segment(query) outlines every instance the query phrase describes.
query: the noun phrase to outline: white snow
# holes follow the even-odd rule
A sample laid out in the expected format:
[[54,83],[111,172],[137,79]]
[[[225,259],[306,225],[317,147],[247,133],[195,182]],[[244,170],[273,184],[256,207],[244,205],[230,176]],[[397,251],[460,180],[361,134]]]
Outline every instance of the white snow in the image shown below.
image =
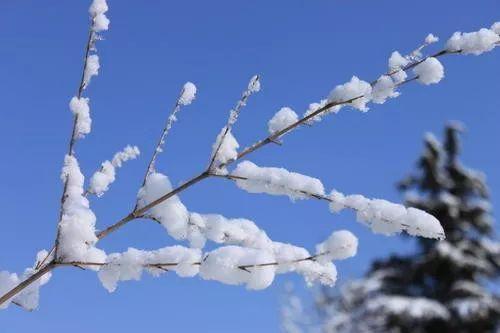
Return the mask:
[[279,264],[276,271],[277,274],[282,274],[290,272],[295,272],[303,276],[306,282],[309,286],[316,282],[329,286],[333,286],[335,284],[337,277],[337,273],[335,265],[331,262],[314,260],[310,260],[311,254],[306,249],[289,244],[277,242],[274,242],[272,249],[276,260]]
[[[16,286],[20,281],[19,282],[19,277],[14,273],[10,273],[6,271],[0,271],[0,295],[3,295]],[[4,309],[8,307],[12,300],[13,299],[11,299],[6,302],[0,305],[0,309]]]
[[[1,305],[0,304],[0,309],[6,309],[12,301],[27,310],[31,311],[37,308],[39,303],[39,293],[40,287],[48,283],[51,277],[51,272],[48,272],[42,276],[9,300]],[[12,273],[5,271],[0,271],[0,296],[2,296],[20,283],[28,278],[36,272],[36,270],[32,268],[27,268],[20,278],[16,273]],[[49,254],[46,250],[42,250],[37,253],[35,264],[35,266]]]
[[[318,122],[322,120],[323,116],[327,115],[331,113],[338,113],[344,105],[336,105],[318,114],[311,118],[307,121],[308,124],[312,124],[314,122]],[[322,99],[319,103],[315,102],[314,103],[310,103],[308,108],[304,114],[304,117],[306,117],[317,111],[321,108],[325,107],[327,105],[328,101],[327,99]]]
[[[174,196],[151,208],[148,213],[165,227],[169,235],[178,240],[186,239],[188,230],[189,213],[187,209],[182,203],[178,196]],[[144,185],[139,191],[138,196],[138,207],[141,208],[164,195],[172,190],[172,186],[167,176],[154,172],[148,176]]]
[[426,44],[430,44],[435,43],[439,41],[439,38],[435,36],[431,33],[430,34],[429,33],[425,39],[425,42]]
[[250,267],[243,270],[240,266],[269,263],[275,263],[275,258],[271,252],[264,250],[247,248],[236,246],[224,246],[208,253],[203,260],[200,269],[200,276],[206,280],[215,280],[226,284],[235,285],[240,285],[244,284],[248,289],[257,290],[264,289],[271,285],[275,276],[276,267],[271,265],[256,267]]
[[206,241],[209,240],[219,244],[228,244],[260,249],[271,248],[272,242],[264,231],[257,227],[255,223],[249,220],[240,218],[234,219],[230,219],[218,214],[206,214],[190,213],[188,237],[192,247],[200,248],[204,247]]
[[92,27],[95,32],[99,32],[108,30],[109,28],[110,21],[105,14],[102,13],[95,16],[93,20],[93,24]]
[[106,0],[93,0],[93,1],[89,9],[89,14],[93,17],[100,14],[103,14],[109,10]]
[[[449,40],[447,41],[446,46],[447,50],[453,52],[459,51],[463,54],[470,54],[479,55],[485,52],[491,51],[495,46],[496,43],[500,42],[500,37],[496,31],[484,28],[483,28],[478,31],[472,32],[467,33],[455,32]],[[497,30],[497,27],[493,26],[491,27]]]
[[99,59],[98,55],[94,54],[87,56],[87,58],[86,65],[84,71],[84,77],[83,82],[84,80],[84,86],[86,86],[89,84],[92,77],[98,75],[100,66]]
[[370,109],[365,105],[369,102],[372,89],[371,85],[367,82],[362,80],[355,76],[353,76],[350,81],[344,84],[336,86],[331,92],[329,96],[329,102],[334,102],[339,103],[347,101],[356,98],[358,98],[350,103],[351,106],[361,111],[365,112]]
[[291,200],[309,198],[311,194],[324,195],[324,187],[320,180],[312,177],[289,171],[283,168],[264,167],[260,167],[249,161],[244,161],[239,163],[231,175],[233,176],[246,178],[248,179],[236,179],[236,183],[238,187],[250,193],[265,193],[273,195],[287,195]]
[[395,70],[400,69],[408,65],[410,62],[407,58],[403,57],[398,51],[394,51],[391,55],[388,62],[388,65],[391,70]]
[[452,300],[450,303],[450,307],[457,313],[461,320],[465,322],[478,320],[478,318],[483,318],[488,317],[488,313],[492,311],[496,311],[499,305],[497,300],[490,296],[485,298],[470,297],[466,297]]
[[323,262],[328,262],[334,260],[340,260],[355,256],[357,251],[358,244],[358,240],[356,236],[350,232],[346,230],[340,230],[332,233],[328,239],[321,243],[316,246],[316,253],[321,255],[318,259],[318,261]]
[[212,149],[212,157],[216,154],[214,161],[216,162],[215,165],[225,164],[229,161],[236,159],[238,155],[237,149],[239,148],[239,144],[236,139],[233,135],[230,129],[226,131],[226,127],[223,127],[217,137]]
[[388,62],[389,72],[391,73],[391,77],[394,81],[396,84],[402,82],[406,80],[407,76],[406,72],[403,70],[410,62],[411,61],[404,57],[397,51],[394,51],[391,55]]
[[94,246],[98,239],[95,234],[95,228],[96,218],[89,206],[89,201],[83,195],[84,177],[79,168],[78,162],[74,156],[66,155],[62,171],[61,178],[66,184],[66,196],[62,209],[62,216],[59,225],[58,259],[69,261],[92,262],[102,262],[106,256],[104,252]]
[[109,188],[109,185],[115,181],[116,170],[110,161],[106,161],[102,163],[100,170],[96,171],[92,176],[90,180],[89,192],[95,194],[99,197],[103,195]]
[[415,319],[432,318],[449,319],[450,315],[447,309],[442,305],[440,303],[430,299],[419,297],[420,298],[399,296],[377,296],[367,301],[366,307],[369,312],[376,313],[384,312],[390,314],[404,315]]
[[261,87],[260,81],[260,77],[258,75],[254,75],[250,80],[247,88],[250,93],[256,93],[260,91]]
[[387,75],[383,75],[379,77],[379,78],[373,86],[371,96],[372,101],[378,104],[382,104],[389,98],[394,98],[399,96],[400,94],[395,91],[396,86],[391,77]]
[[119,152],[115,154],[111,162],[108,160],[102,163],[100,170],[96,171],[90,179],[90,183],[89,192],[98,195],[96,196],[101,196],[108,190],[110,185],[115,181],[116,169],[121,167],[123,163],[127,161],[132,159],[136,159],[140,152],[137,146],[133,146],[127,145],[124,150]]
[[106,260],[106,265],[103,266],[98,273],[98,277],[105,288],[110,292],[116,291],[118,281],[139,280],[144,270],[146,270],[154,276],[159,276],[167,270],[176,272],[180,277],[191,277],[198,274],[199,266],[201,259],[201,252],[196,249],[192,249],[180,246],[171,246],[152,251],[147,251],[130,248],[125,253],[114,253],[109,255]]
[[337,270],[335,265],[331,262],[326,263],[322,264],[318,262],[314,261],[308,260],[296,264],[296,272],[303,276],[308,286],[312,286],[314,283],[318,282],[323,285],[331,287],[335,285],[337,278]]
[[493,23],[490,29],[498,35],[500,35],[500,22],[497,22]]
[[90,116],[89,99],[87,98],[79,98],[75,96],[71,100],[69,104],[70,109],[73,114],[77,117],[75,130],[74,137],[77,138],[82,138],[86,135],[90,133],[91,129],[92,120]]
[[127,162],[126,161],[135,159],[140,155],[140,151],[138,147],[136,146],[127,145],[123,150],[116,153],[113,158],[111,164],[115,167],[122,167],[123,162]]
[[283,107],[269,120],[268,125],[268,130],[271,135],[282,130],[286,128],[299,120],[298,116],[291,108],[287,107]]
[[186,82],[183,87],[183,89],[180,97],[178,101],[180,105],[188,105],[192,103],[196,96],[197,91],[197,87],[191,82]]
[[370,199],[366,198],[361,195],[352,195],[346,196],[337,191],[332,191],[330,198],[331,199],[330,208],[332,212],[337,212],[348,207],[357,211],[357,220],[364,223],[370,227],[373,232],[387,235],[391,235],[405,230],[409,235],[420,236],[429,238],[444,239],[444,231],[441,225],[437,219],[424,211],[413,208],[407,208],[402,205],[379,199]]
[[421,83],[426,85],[435,84],[441,81],[444,76],[444,69],[443,65],[439,61],[439,60],[433,57],[430,57],[413,68],[413,71],[416,76],[418,76],[417,80]]

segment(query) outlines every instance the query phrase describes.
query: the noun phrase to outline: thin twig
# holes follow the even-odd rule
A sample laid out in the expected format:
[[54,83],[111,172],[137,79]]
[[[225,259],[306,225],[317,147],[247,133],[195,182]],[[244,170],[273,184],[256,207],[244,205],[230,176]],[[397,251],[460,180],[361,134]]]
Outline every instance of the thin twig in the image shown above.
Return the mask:
[[[294,189],[283,185],[279,185],[273,184],[275,186],[279,186],[285,190],[297,193],[297,194],[306,196],[310,198],[326,201],[331,203],[335,201],[328,196],[321,194],[314,193],[303,190]],[[212,174],[212,176],[226,179],[236,181],[241,180],[252,181],[252,179],[248,177],[227,174],[227,175],[216,174]],[[345,208],[351,209],[356,212],[360,212],[360,209],[354,206],[344,203]],[[380,217],[379,220],[389,224],[394,222],[390,220],[385,218]],[[401,223],[399,224],[405,228],[409,228],[409,224]],[[417,227],[415,229],[421,231],[421,228]],[[270,181],[266,183],[272,184]]]
[[176,120],[176,114],[180,111],[181,107],[180,100],[184,92],[184,87],[180,93],[172,110],[166,122],[159,139],[157,143],[151,158],[146,170],[143,181],[142,186],[144,186],[148,176],[154,171],[155,167],[156,160],[158,156],[162,151],[162,147],[165,143],[165,139],[174,123]]
[[[114,224],[97,233],[97,237],[101,239],[125,225],[129,222],[144,215],[148,210],[206,178],[213,176],[210,172],[205,171],[191,179],[182,185],[165,194],[156,200],[138,210],[134,211]],[[348,104],[364,96],[359,96],[350,100],[342,102],[331,102],[320,108],[314,112],[300,119],[293,124],[250,146],[238,154],[237,158],[226,163],[219,165],[219,167],[224,167],[248,155],[266,145],[274,141],[281,136],[285,135],[298,126],[305,123],[312,118],[320,114],[325,112],[334,106],[344,104]],[[2,296],[0,298],[0,305],[4,303],[28,286],[53,269],[58,266],[57,259],[57,255],[55,259],[44,266],[41,264],[39,270],[30,277],[19,284]],[[436,58],[444,55],[460,53],[462,51],[450,52],[446,50],[442,50],[431,56]],[[92,41],[92,30],[89,35],[89,39],[87,46],[84,71],[88,54]],[[417,65],[430,57],[425,57],[417,63],[413,63],[409,65],[404,69],[405,71]],[[72,154],[74,143],[74,135],[72,135],[69,146],[69,153]],[[49,253],[48,258],[57,247],[59,235],[59,227],[54,248]],[[81,82],[78,96],[80,96],[84,88]],[[76,116],[74,120],[73,133],[74,133],[77,119]],[[66,183],[61,202],[63,202],[65,197]],[[403,82],[410,82],[413,80]]]
[[47,273],[54,269],[58,265],[53,262],[50,262],[32,275],[26,279],[21,282],[16,286],[0,297],[0,305],[4,303],[16,295],[30,285],[35,282]]
[[[335,106],[348,104],[363,97],[365,97],[361,95],[346,101],[338,102],[331,102],[318,109],[312,113],[302,118],[285,128],[257,142],[241,151],[236,158],[218,166],[221,168],[225,167],[237,161],[283,136],[299,126],[306,123],[313,118],[327,111]],[[141,215],[151,208],[159,204],[173,196],[183,191],[202,180],[211,176],[213,176],[213,173],[205,171],[204,172],[192,178],[182,185],[174,189],[160,197],[156,200],[145,206],[134,214]],[[99,239],[120,228],[133,219],[123,222],[123,219],[118,222],[110,226],[98,234]],[[429,57],[438,57],[449,54],[455,54],[460,52],[450,52],[446,50],[442,50]],[[402,82],[398,85],[400,86],[409,83],[415,80],[417,78],[413,78]],[[407,66],[406,70],[416,66],[416,64],[412,64]]]
[[[77,98],[80,99],[85,88],[85,73],[87,68],[89,55],[94,39],[94,31],[93,29],[94,21],[92,18],[88,34],[88,37],[86,45],[85,50],[84,62],[79,86],[77,94]],[[60,200],[61,204],[60,206],[59,217],[56,236],[54,248],[54,256],[57,260],[58,254],[60,231],[59,222],[60,222],[64,213],[64,206],[67,196],[68,181],[68,177],[66,177],[64,183],[63,191]],[[72,156],[74,153],[74,146],[76,142],[76,135],[78,119],[78,113],[74,113],[73,122],[70,140],[69,142],[67,155]],[[49,254],[50,256],[52,253],[52,249]]]
[[[230,112],[225,128],[224,132],[221,138],[217,147],[213,153],[210,160],[207,170],[212,170],[216,159],[223,143],[227,135],[231,130],[237,119],[241,111],[246,104],[248,99],[254,92],[253,88],[249,85],[243,93],[240,99],[237,103],[235,107]],[[259,81],[259,76],[256,76],[251,79],[251,85],[255,81]]]

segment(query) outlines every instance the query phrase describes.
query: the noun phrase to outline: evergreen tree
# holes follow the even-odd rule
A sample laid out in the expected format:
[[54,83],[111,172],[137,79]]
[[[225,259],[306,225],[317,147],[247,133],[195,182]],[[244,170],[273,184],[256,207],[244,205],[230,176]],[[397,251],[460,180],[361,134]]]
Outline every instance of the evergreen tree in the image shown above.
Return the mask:
[[446,126],[443,145],[431,134],[426,134],[424,152],[418,161],[417,170],[397,186],[405,195],[407,205],[426,210],[440,220],[446,232],[446,241],[436,241],[419,238],[417,253],[407,256],[393,256],[387,259],[376,261],[363,279],[352,282],[343,288],[340,295],[333,297],[324,292],[317,303],[325,319],[325,332],[494,332],[500,330],[500,298],[493,290],[500,274],[500,243],[493,241],[493,221],[484,174],[463,166],[459,160],[460,146],[459,135],[462,130],[458,123]]

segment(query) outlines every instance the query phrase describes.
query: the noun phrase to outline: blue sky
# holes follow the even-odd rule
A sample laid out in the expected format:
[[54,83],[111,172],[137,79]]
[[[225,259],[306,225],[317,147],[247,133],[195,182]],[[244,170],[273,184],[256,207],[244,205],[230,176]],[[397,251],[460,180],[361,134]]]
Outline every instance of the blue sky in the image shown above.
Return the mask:
[[[199,87],[198,101],[181,113],[157,168],[178,184],[201,170],[206,164],[213,140],[227,118],[228,112],[253,74],[261,74],[263,90],[250,101],[233,132],[244,146],[266,135],[266,122],[281,106],[290,106],[301,114],[309,104],[325,96],[333,87],[355,75],[371,81],[386,69],[387,59],[392,51],[410,52],[430,31],[444,39],[456,30],[473,31],[499,20],[500,4],[497,0],[469,1],[426,1],[405,5],[395,0],[372,1],[308,0],[268,1],[147,1],[109,0],[111,28],[98,46],[102,69],[87,91],[92,107],[93,133],[77,145],[77,154],[87,175],[127,143],[139,145],[143,152],[142,159],[128,163],[119,173],[117,182],[102,199],[92,201],[100,228],[118,219],[131,209],[145,167],[164,120],[184,81],[191,80]],[[86,14],[89,1],[23,0],[1,0],[0,5],[0,83],[2,114],[0,125],[0,143],[2,151],[0,198],[2,241],[0,245],[0,269],[19,271],[30,265],[37,250],[50,247],[55,233],[61,188],[59,174],[72,119],[67,104],[77,89],[88,23]],[[346,110],[311,128],[303,128],[286,137],[283,147],[270,146],[250,156],[258,165],[279,166],[321,178],[328,189],[400,201],[393,184],[410,171],[421,149],[421,137],[427,131],[441,133],[442,125],[452,118],[466,123],[464,162],[487,173],[494,206],[500,204],[500,156],[496,142],[500,142],[499,59],[498,51],[481,56],[460,56],[445,58],[446,77],[438,86],[405,86],[402,96],[364,114]],[[25,333],[37,328],[39,332],[136,332],[140,330],[204,332],[276,332],[279,325],[279,300],[285,280],[303,284],[297,276],[280,276],[268,290],[257,292],[197,279],[181,279],[172,275],[121,284],[115,294],[109,294],[100,285],[94,273],[68,268],[57,270],[50,284],[43,288],[40,309],[30,314],[13,307],[0,313],[0,324],[5,332]],[[310,201],[291,204],[287,198],[253,195],[237,190],[233,184],[215,178],[186,191],[181,197],[191,210],[253,219],[275,240],[290,242],[311,248],[333,230],[347,228],[360,238],[359,256],[338,264],[339,284],[364,273],[372,258],[410,251],[411,241],[375,235],[356,222],[352,213],[333,216],[322,203]],[[122,251],[129,246],[152,249],[174,243],[160,226],[148,222],[136,222],[100,243],[107,251]]]

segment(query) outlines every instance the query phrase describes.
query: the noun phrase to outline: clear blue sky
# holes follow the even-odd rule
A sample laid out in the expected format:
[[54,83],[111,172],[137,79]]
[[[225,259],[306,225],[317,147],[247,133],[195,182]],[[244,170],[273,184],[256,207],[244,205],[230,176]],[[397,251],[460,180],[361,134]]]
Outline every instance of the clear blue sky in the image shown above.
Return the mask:
[[[500,19],[499,0],[467,1],[423,1],[409,5],[396,0],[371,1],[303,0],[273,1],[147,1],[109,0],[111,27],[98,47],[102,66],[101,75],[94,79],[88,92],[92,104],[93,133],[76,147],[82,167],[88,174],[127,143],[139,145],[145,155],[120,170],[116,184],[102,199],[93,203],[101,227],[125,215],[131,207],[149,155],[163,122],[182,84],[189,79],[199,86],[198,100],[181,114],[158,165],[177,185],[205,167],[213,140],[225,121],[229,110],[252,74],[262,74],[263,91],[252,99],[234,130],[242,146],[265,135],[267,121],[281,106],[289,106],[302,113],[309,103],[324,97],[334,85],[345,82],[354,74],[370,81],[386,69],[388,55],[395,49],[408,53],[430,32],[445,38],[456,30],[471,31]],[[18,272],[30,265],[37,250],[50,247],[54,238],[61,188],[59,174],[72,119],[67,106],[77,87],[87,29],[87,1],[0,0],[0,93],[1,99],[0,143],[2,151],[0,198],[1,219],[0,268]],[[469,127],[465,139],[465,163],[487,172],[495,206],[500,205],[499,132],[500,114],[500,50],[481,56],[445,58],[446,76],[441,84],[429,87],[412,85],[405,88],[402,96],[364,114],[346,110],[311,128],[303,128],[285,138],[284,147],[270,146],[251,156],[260,165],[279,166],[321,178],[328,188],[400,201],[393,184],[410,170],[421,149],[421,138],[425,131],[440,132],[445,121],[458,118]],[[57,270],[50,284],[43,288],[40,309],[30,314],[14,307],[0,313],[1,332],[96,332],[179,331],[194,332],[274,332],[278,330],[279,296],[287,279],[303,284],[296,276],[280,276],[272,287],[259,293],[198,279],[181,279],[173,275],[122,283],[114,294],[107,294],[93,273],[70,268]],[[275,240],[292,242],[310,248],[335,229],[348,228],[360,238],[359,256],[338,264],[339,284],[365,272],[372,258],[410,250],[411,241],[374,235],[355,222],[353,214],[331,215],[324,204],[310,201],[292,204],[286,198],[247,194],[224,180],[208,180],[181,195],[190,210],[254,219]],[[173,243],[160,226],[148,222],[132,224],[101,243],[107,251],[121,251],[130,246],[153,249]]]

